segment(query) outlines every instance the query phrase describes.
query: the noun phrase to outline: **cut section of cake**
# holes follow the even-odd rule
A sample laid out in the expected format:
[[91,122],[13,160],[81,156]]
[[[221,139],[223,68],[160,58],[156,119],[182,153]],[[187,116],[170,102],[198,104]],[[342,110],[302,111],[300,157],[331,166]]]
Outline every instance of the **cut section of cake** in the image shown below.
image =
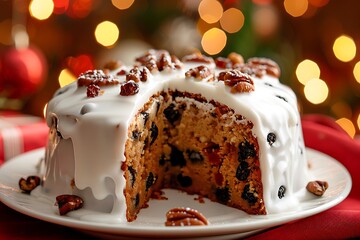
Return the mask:
[[91,70],[79,76],[77,81],[58,90],[48,105],[46,118],[50,128],[49,141],[46,149],[43,191],[50,195],[75,194],[84,198],[84,207],[112,214],[123,221],[134,221],[142,208],[146,206],[152,195],[164,188],[172,188],[206,197],[213,201],[253,214],[260,215],[285,211],[296,208],[300,192],[304,190],[308,181],[307,165],[296,97],[292,90],[279,82],[280,70],[275,62],[264,58],[251,58],[245,63],[240,55],[233,53],[227,58],[212,58],[199,54],[186,55],[181,61],[164,50],[151,50],[137,58],[135,66],[111,65],[111,69]]

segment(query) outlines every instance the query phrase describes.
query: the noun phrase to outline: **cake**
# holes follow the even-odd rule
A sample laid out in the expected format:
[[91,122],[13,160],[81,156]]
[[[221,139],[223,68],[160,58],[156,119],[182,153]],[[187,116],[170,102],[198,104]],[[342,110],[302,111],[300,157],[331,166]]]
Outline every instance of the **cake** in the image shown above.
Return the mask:
[[297,193],[304,190],[308,181],[307,164],[296,97],[292,90],[279,82],[280,68],[274,61],[264,58],[250,58],[245,62],[240,54],[232,53],[225,57],[213,58],[197,53],[184,56],[181,60],[164,50],[150,50],[134,60],[134,66],[125,66],[118,62],[111,62],[100,70],[90,70],[80,75],[76,81],[58,90],[47,105],[46,120],[50,129],[44,162],[46,170],[43,176],[42,191],[50,195],[74,194],[84,199],[84,207],[113,214],[123,221],[134,221],[140,211],[154,194],[165,188],[171,188],[202,196],[214,201],[243,211],[249,214],[260,215],[285,211],[296,207],[299,200]]

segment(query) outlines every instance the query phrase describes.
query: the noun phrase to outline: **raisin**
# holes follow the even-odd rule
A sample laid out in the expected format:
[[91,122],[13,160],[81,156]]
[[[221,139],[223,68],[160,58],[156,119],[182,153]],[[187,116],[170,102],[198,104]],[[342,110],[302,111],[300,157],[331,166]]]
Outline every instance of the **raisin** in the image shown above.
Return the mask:
[[172,166],[178,166],[182,167],[186,165],[186,161],[184,157],[183,152],[179,150],[179,149],[174,146],[171,146],[171,148],[170,161]]
[[257,198],[252,191],[251,193],[250,190],[250,185],[248,184],[245,185],[242,195],[240,196],[249,203],[252,204],[253,204],[257,202]]
[[243,181],[247,179],[250,173],[250,171],[248,167],[249,166],[247,162],[245,161],[241,161],[237,169],[236,174],[236,178],[241,181]]
[[155,123],[156,122],[152,122],[152,124],[150,130],[151,133],[150,134],[151,139],[150,144],[151,146],[153,143],[156,139],[158,135],[158,128]]
[[156,179],[153,174],[154,173],[150,172],[146,180],[146,189],[144,190],[148,191],[150,187],[154,184]]
[[139,193],[137,193],[135,199],[133,199],[134,203],[134,207],[137,208],[139,205],[140,200],[140,196]]
[[249,158],[252,158],[256,156],[256,153],[254,144],[250,144],[248,141],[244,141],[239,144],[238,158],[239,162],[243,161]]
[[215,192],[216,197],[219,202],[223,203],[227,203],[230,199],[230,192],[228,187],[223,187],[225,188],[217,188]]
[[143,116],[144,124],[144,128],[146,124],[148,119],[149,119],[149,113],[145,112],[141,112],[141,115]]
[[188,176],[183,176],[181,173],[177,175],[177,179],[181,187],[188,187],[192,185],[192,179]]
[[200,152],[193,150],[187,150],[186,152],[188,156],[188,157],[192,163],[199,163],[203,162],[203,157]]
[[165,164],[165,159],[166,161],[165,156],[166,155],[161,155],[160,159],[159,160],[159,164],[160,166],[164,166]]
[[275,96],[278,97],[278,98],[284,100],[282,101],[288,102],[288,100],[284,97],[277,95]]
[[271,132],[271,134],[270,132],[267,136],[267,141],[271,147],[273,144],[276,140],[276,135],[275,134]]
[[279,187],[278,194],[279,199],[281,199],[285,196],[286,188],[286,187],[282,185]]
[[179,111],[175,109],[175,104],[171,103],[173,104],[171,104],[163,111],[165,116],[170,123],[174,124],[175,121],[180,120],[178,119],[182,116],[181,115]]
[[136,170],[134,169],[130,166],[128,168],[130,175],[130,179],[131,187],[134,187],[135,182],[136,178]]
[[132,132],[132,139],[134,140],[138,140],[140,138],[141,132],[140,132],[136,130],[135,130],[133,131]]
[[91,98],[89,97],[93,98],[98,96],[100,92],[100,88],[99,86],[94,84],[90,84],[89,86],[88,84],[87,91],[87,97],[88,97]]

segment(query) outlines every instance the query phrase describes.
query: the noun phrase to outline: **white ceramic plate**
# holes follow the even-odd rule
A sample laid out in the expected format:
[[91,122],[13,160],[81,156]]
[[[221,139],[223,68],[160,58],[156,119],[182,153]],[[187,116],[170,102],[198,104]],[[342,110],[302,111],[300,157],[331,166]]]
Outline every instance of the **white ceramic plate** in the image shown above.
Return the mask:
[[[307,156],[312,165],[311,172],[318,180],[326,180],[329,184],[329,188],[322,197],[313,197],[299,203],[299,210],[278,214],[271,214],[264,216],[252,216],[240,211],[205,199],[205,204],[193,199],[198,196],[190,195],[174,190],[165,190],[165,195],[169,200],[151,200],[148,208],[142,210],[136,221],[129,223],[101,223],[89,220],[85,220],[78,216],[89,214],[89,209],[81,209],[62,216],[58,214],[53,202],[44,201],[32,195],[21,193],[18,188],[18,182],[20,178],[36,174],[36,165],[43,156],[45,149],[39,149],[19,156],[5,163],[0,169],[0,200],[12,209],[29,216],[53,223],[70,227],[97,236],[105,238],[131,238],[135,239],[144,237],[153,238],[188,238],[195,239],[199,238],[214,239],[230,239],[248,236],[268,228],[313,215],[328,209],[339,203],[346,198],[351,189],[351,178],[347,170],[337,161],[327,155],[311,149],[307,149]],[[180,206],[186,206],[196,209],[205,215],[211,224],[207,226],[173,227],[164,227],[165,213],[169,209]],[[90,212],[96,218],[104,215],[94,212]]]

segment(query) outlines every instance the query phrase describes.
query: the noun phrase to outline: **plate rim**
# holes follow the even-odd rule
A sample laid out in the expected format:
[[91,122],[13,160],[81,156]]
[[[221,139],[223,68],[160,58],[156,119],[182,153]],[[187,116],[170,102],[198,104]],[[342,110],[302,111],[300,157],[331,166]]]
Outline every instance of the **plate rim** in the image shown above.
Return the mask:
[[[162,228],[160,233],[158,228],[148,228],[142,229],[137,226],[125,225],[116,225],[112,224],[86,221],[58,215],[51,215],[48,213],[37,212],[8,199],[6,195],[0,192],[0,201],[12,209],[25,215],[47,222],[64,226],[83,231],[88,231],[118,235],[128,237],[154,236],[161,237],[169,237],[180,234],[183,237],[199,237],[236,234],[244,232],[252,231],[259,229],[254,222],[229,223],[213,225],[195,227],[191,226],[186,226],[179,228]],[[314,208],[304,210],[299,217],[289,220],[289,215],[282,215],[278,216],[274,219],[268,220],[276,214],[266,215],[257,222],[266,222],[266,229],[286,223],[290,221],[302,219],[319,213],[329,209],[335,206],[344,200],[350,193],[352,185],[351,175],[341,162],[326,154],[317,150],[306,147],[306,152],[312,152],[312,154],[318,155],[330,161],[344,172],[346,185],[340,194],[335,198]],[[21,161],[32,156],[39,156],[44,153],[45,148],[39,148],[19,155],[5,162],[0,168],[0,172],[11,164],[15,164],[16,161]],[[246,228],[246,231],[236,229],[240,224],[242,228]],[[5,186],[0,181],[0,188]],[[21,192],[17,188],[11,190]],[[32,196],[28,195],[30,199]]]

